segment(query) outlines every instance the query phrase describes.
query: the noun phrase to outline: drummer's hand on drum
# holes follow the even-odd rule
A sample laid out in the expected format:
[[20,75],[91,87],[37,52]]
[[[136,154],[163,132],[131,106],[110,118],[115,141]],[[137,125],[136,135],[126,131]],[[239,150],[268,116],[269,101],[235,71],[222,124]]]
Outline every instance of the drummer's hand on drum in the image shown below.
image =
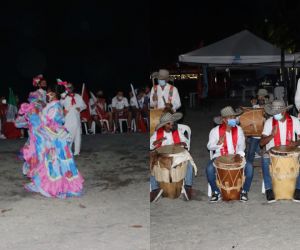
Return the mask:
[[155,146],[165,140],[166,140],[166,137],[164,137],[162,138],[157,140],[153,142],[153,146]]
[[223,144],[223,143],[225,139],[226,134],[225,136],[225,134],[219,138],[217,145],[219,145]]
[[170,103],[166,103],[165,106],[166,109],[172,109],[173,107],[174,106]]
[[187,144],[185,142],[181,142],[176,145],[179,145],[185,147],[187,147]]
[[242,156],[238,154],[237,153],[234,157],[234,161],[237,162],[242,162]]
[[274,137],[278,130],[278,126],[274,126],[272,130],[271,136],[272,135]]

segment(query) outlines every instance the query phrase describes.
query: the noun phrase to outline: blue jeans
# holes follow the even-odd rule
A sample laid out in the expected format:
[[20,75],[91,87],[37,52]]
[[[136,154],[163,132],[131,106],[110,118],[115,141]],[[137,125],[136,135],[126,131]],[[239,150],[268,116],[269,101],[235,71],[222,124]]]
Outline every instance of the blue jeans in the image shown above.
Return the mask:
[[259,152],[260,148],[259,145],[260,139],[255,138],[251,137],[249,139],[249,144],[248,144],[249,146],[246,157],[247,162],[250,162],[252,165],[255,157],[255,153]]
[[[214,165],[213,164],[214,159],[210,161],[209,160],[208,166],[207,164],[206,171],[207,179],[211,187],[213,193],[214,192],[221,193],[216,183],[216,170]],[[244,170],[245,178],[245,182],[243,186],[243,190],[247,192],[249,192],[251,184],[253,177],[253,167],[251,163],[247,161]]]
[[[190,162],[190,160],[187,165],[187,170],[185,178],[185,185],[190,186],[192,186],[193,182],[193,167]],[[159,184],[156,180],[154,176],[151,175],[150,178],[150,183],[151,191],[152,191],[159,188]]]
[[[262,157],[262,169],[263,177],[265,188],[266,190],[271,189],[272,189],[272,179],[270,175],[269,164],[270,166],[270,158],[264,157]],[[300,175],[298,175],[296,185],[296,189],[300,189]]]

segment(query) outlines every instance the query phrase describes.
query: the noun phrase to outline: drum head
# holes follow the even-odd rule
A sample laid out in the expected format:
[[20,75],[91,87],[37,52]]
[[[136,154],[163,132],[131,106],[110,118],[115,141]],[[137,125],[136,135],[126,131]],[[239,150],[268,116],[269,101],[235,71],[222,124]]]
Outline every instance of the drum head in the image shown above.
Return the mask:
[[278,154],[287,154],[297,152],[298,152],[299,154],[300,150],[298,147],[292,146],[276,146],[270,149],[271,153]]
[[220,156],[216,158],[216,161],[226,165],[227,164],[231,165],[236,163],[234,159],[234,156],[236,155],[228,155],[226,156]]
[[168,155],[172,154],[176,154],[184,152],[185,150],[182,146],[176,145],[165,145],[167,146],[162,146],[157,149],[156,150],[157,153],[160,154]]

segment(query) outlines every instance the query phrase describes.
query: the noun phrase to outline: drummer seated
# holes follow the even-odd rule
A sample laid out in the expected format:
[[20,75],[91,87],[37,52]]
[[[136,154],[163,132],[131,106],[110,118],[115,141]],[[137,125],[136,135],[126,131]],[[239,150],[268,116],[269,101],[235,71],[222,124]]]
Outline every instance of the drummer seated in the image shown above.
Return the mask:
[[[220,191],[216,183],[216,172],[214,164],[213,164],[216,157],[232,154],[235,155],[235,161],[240,163],[245,155],[245,137],[242,128],[235,123],[237,123],[236,118],[240,113],[235,112],[231,106],[227,106],[221,110],[222,124],[215,127],[210,131],[209,137],[209,141],[207,145],[208,150],[214,151],[214,155],[206,167],[206,171],[207,179],[210,185],[212,190],[212,194],[210,202],[217,202],[221,200],[221,196]],[[240,197],[240,201],[244,202],[248,201],[248,192],[249,192],[253,176],[253,167],[250,162],[246,161],[244,172],[246,178],[242,190]]]
[[[174,123],[182,118],[182,113],[176,113],[173,114],[169,113],[165,113],[160,117],[160,122],[150,139],[150,150],[156,149],[162,146],[171,145],[181,145],[187,148],[188,141],[187,137],[177,129],[174,130]],[[185,183],[183,192],[186,200],[191,200],[193,177],[193,166],[189,161],[187,167],[187,171],[184,183]],[[154,176],[151,175],[150,178],[151,194],[150,192],[150,202],[157,201],[162,194],[162,190],[160,190],[159,185]]]
[[[300,144],[299,138],[300,132],[300,123],[298,119],[294,116],[290,116],[287,112],[288,108],[289,110],[294,105],[286,106],[283,100],[275,100],[270,104],[266,104],[264,108],[266,113],[272,116],[265,122],[264,127],[262,134],[262,138],[260,144],[261,147],[266,146],[267,153],[272,147],[277,146],[299,146]],[[270,161],[269,154],[265,153],[262,159],[262,170],[265,188],[266,190],[266,198],[268,203],[275,202],[275,197],[272,188],[272,180],[269,169]],[[293,200],[296,202],[300,202],[300,177],[298,176],[296,184],[294,196]],[[299,141],[295,142],[295,134],[296,134]]]

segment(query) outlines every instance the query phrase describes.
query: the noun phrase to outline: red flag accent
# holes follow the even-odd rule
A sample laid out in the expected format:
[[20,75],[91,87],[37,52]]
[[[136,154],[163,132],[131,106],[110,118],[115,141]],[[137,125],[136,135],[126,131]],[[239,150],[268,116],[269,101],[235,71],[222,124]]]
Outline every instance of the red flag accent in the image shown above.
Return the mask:
[[[85,88],[85,84],[83,84],[82,87],[82,95],[81,93],[82,98],[85,103],[88,108],[89,106],[89,93],[86,87]],[[84,120],[89,121],[91,118],[91,116],[89,108],[86,109],[80,113],[81,119]]]
[[[236,153],[236,149],[238,136],[238,128],[236,127],[232,127],[231,131],[232,135],[232,140],[235,153]],[[228,151],[226,135],[225,136],[223,146],[221,149],[221,155],[228,155]],[[226,132],[226,123],[225,125],[224,123],[219,126],[219,138],[221,138]]]
[[[286,128],[286,144],[284,145],[289,145],[293,138],[293,124],[292,119],[289,114],[286,114],[286,119],[287,123]],[[275,146],[280,146],[281,144],[280,131],[278,121],[273,118],[272,125],[272,127],[277,126],[277,132],[274,137],[274,142]]]

